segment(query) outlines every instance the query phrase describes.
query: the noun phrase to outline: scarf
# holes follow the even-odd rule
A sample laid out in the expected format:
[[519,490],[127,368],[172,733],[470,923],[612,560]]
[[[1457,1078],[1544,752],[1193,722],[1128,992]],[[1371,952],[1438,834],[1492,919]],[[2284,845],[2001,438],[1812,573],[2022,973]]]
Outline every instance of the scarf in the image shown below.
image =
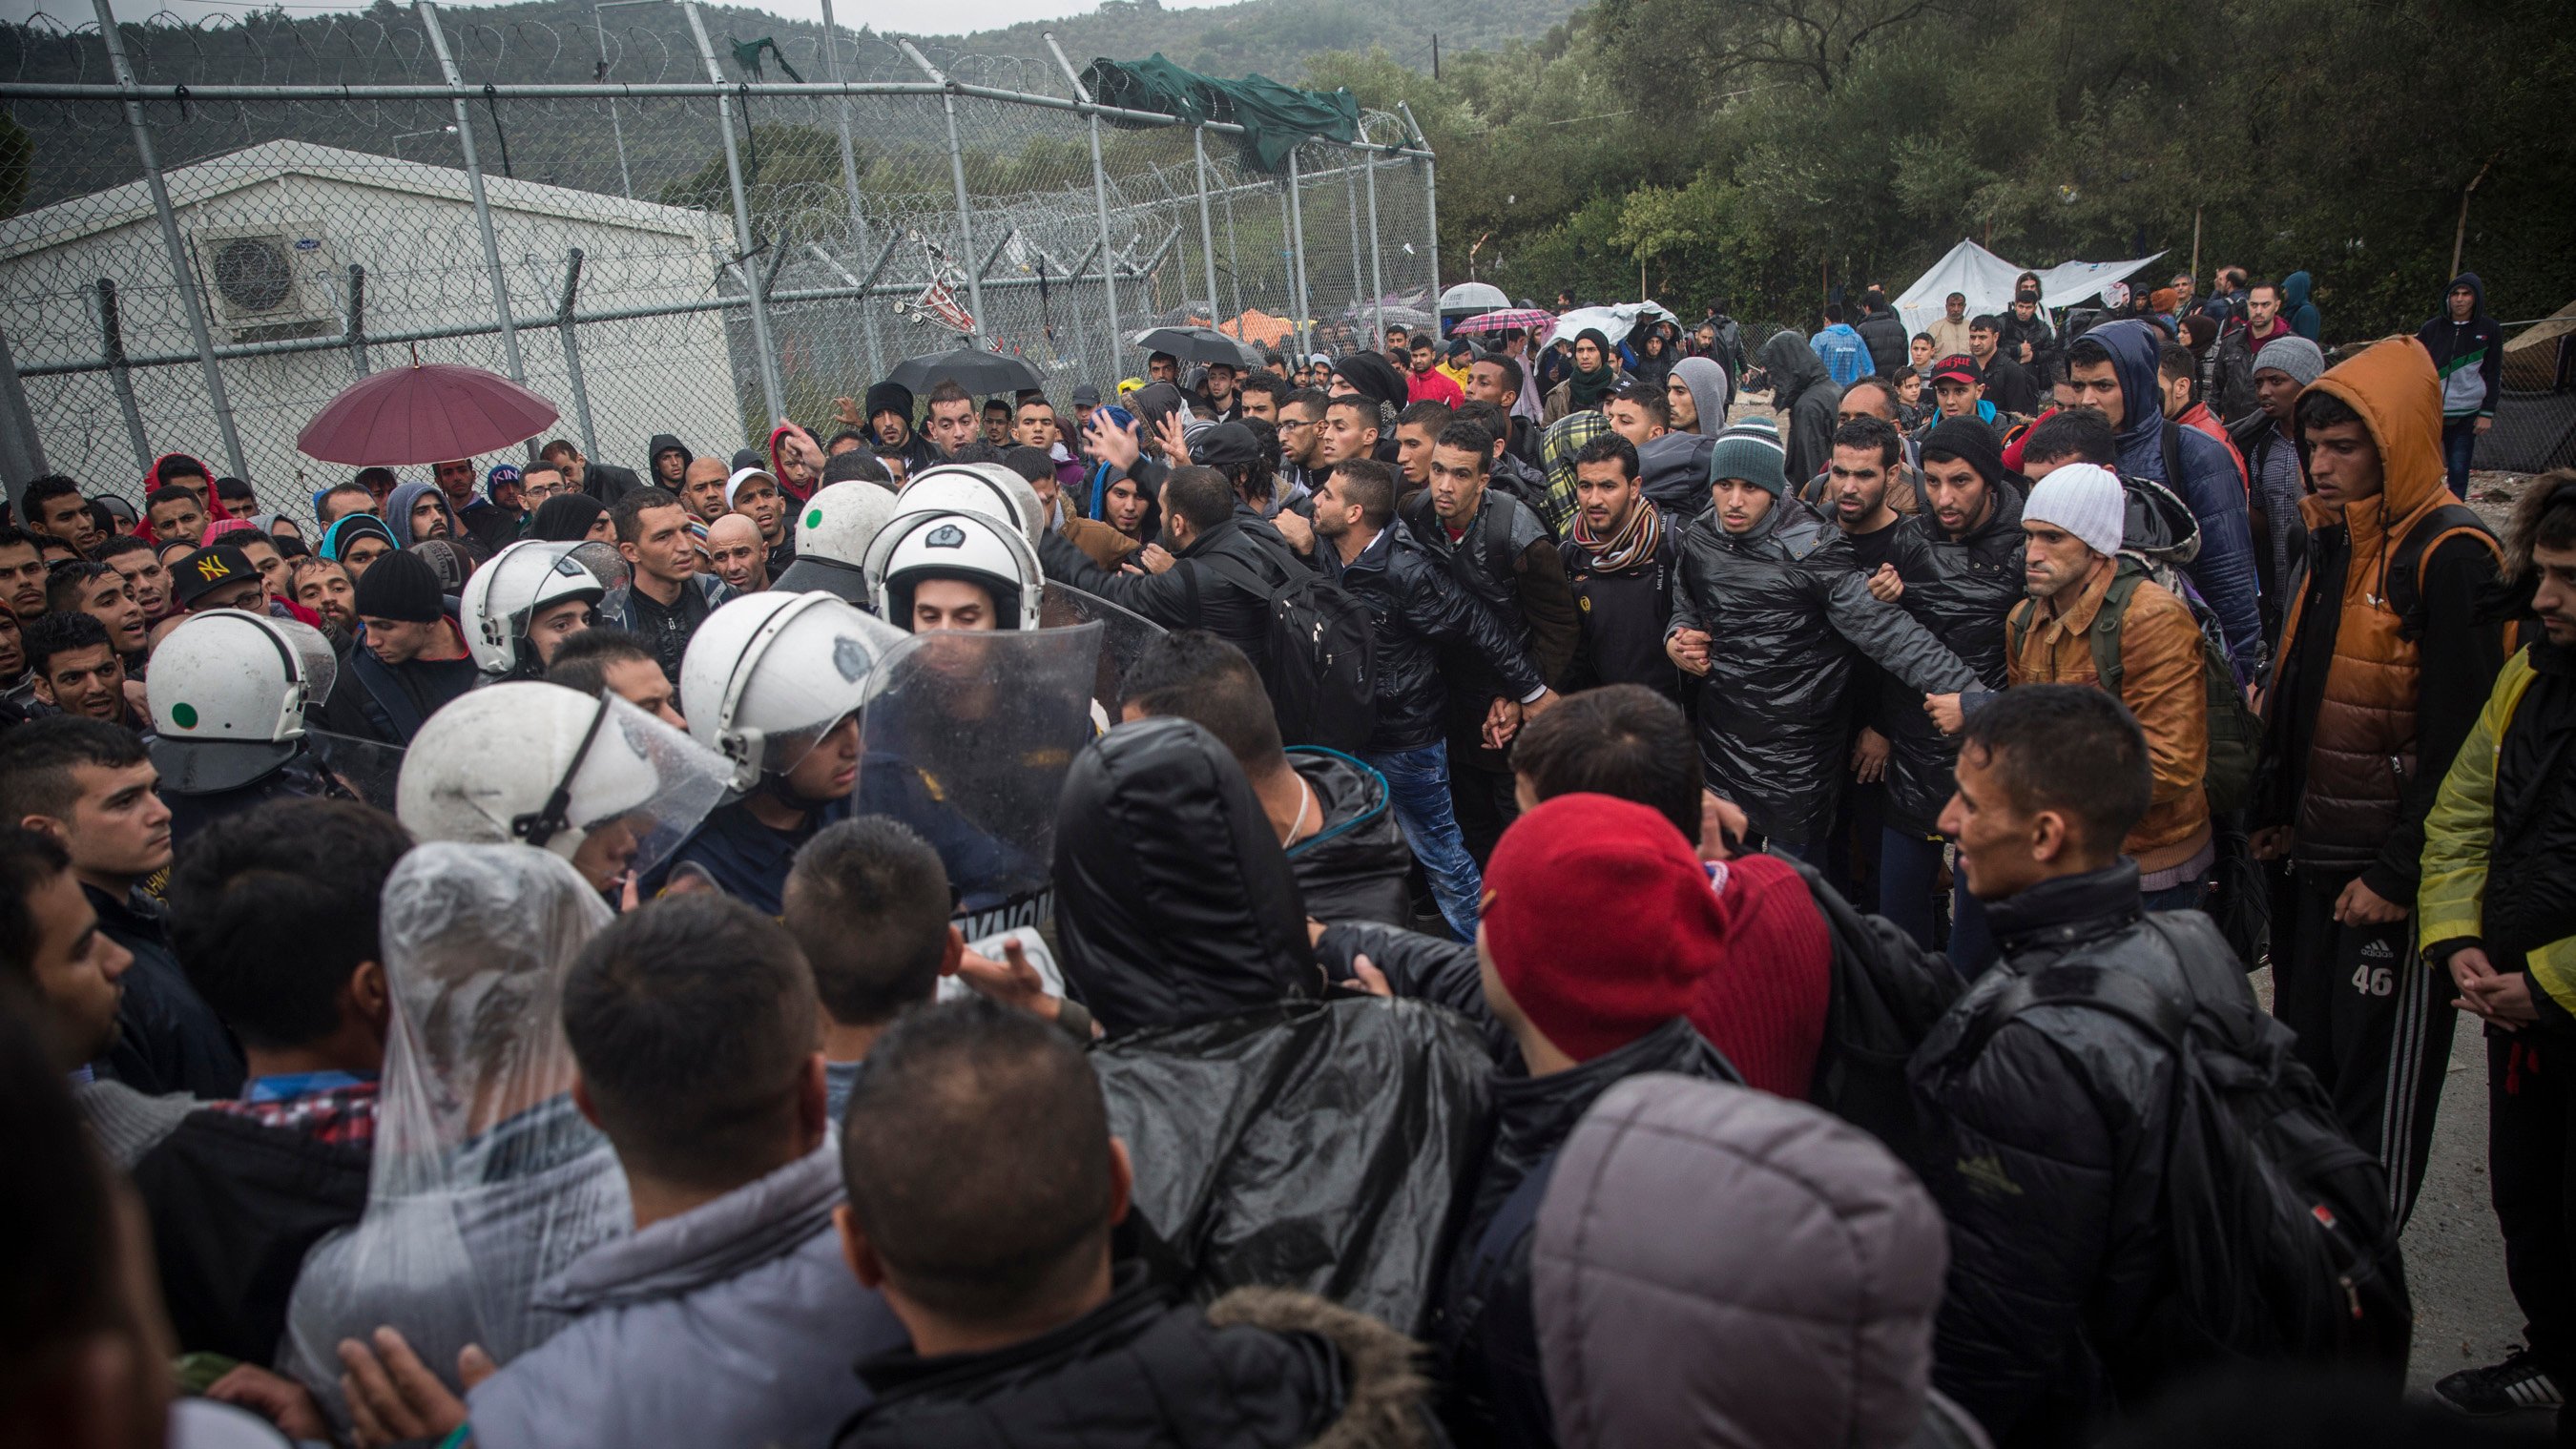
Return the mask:
[[1604,540],[1591,535],[1586,517],[1578,511],[1571,527],[1573,541],[1593,554],[1593,569],[1603,573],[1625,573],[1652,559],[1660,548],[1663,534],[1661,511],[1640,495],[1631,508],[1627,519],[1614,536]]
[[1578,343],[1587,338],[1594,342],[1602,359],[1600,366],[1591,370],[1574,367],[1569,376],[1569,408],[1576,411],[1597,409],[1601,400],[1616,388],[1618,373],[1615,358],[1605,335],[1597,329],[1586,329],[1577,336]]

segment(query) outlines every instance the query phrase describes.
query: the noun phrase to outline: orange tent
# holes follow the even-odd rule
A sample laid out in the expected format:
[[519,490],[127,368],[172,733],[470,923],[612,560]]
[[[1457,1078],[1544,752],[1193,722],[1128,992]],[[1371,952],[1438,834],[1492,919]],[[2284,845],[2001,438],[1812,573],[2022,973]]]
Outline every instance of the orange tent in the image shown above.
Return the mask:
[[1219,331],[1242,340],[1268,347],[1278,346],[1295,331],[1295,325],[1290,319],[1272,316],[1255,309],[1249,309],[1244,314],[1218,325]]

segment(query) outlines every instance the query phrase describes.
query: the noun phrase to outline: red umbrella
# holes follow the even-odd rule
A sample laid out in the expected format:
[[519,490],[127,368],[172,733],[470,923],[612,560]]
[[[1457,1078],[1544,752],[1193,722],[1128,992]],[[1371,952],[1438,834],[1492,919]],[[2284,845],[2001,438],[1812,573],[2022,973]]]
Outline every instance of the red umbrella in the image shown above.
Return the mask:
[[361,467],[418,465],[472,457],[518,444],[553,425],[560,413],[549,401],[504,377],[482,369],[456,365],[419,363],[415,354],[410,365],[373,374],[341,391],[298,433],[297,450],[315,459]]
[[1543,343],[1556,327],[1556,315],[1537,309],[1507,309],[1462,319],[1451,326],[1452,333],[1475,333],[1514,330],[1529,331]]

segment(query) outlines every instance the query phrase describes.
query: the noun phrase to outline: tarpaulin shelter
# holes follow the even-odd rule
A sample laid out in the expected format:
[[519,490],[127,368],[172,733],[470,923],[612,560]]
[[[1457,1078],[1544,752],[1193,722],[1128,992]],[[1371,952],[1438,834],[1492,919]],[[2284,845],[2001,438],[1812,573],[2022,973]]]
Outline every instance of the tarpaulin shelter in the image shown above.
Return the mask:
[[1909,334],[1928,330],[1931,323],[1944,315],[1946,297],[1953,292],[1965,294],[1967,315],[2002,314],[2012,301],[2015,284],[2022,270],[2034,270],[2040,282],[2042,305],[2051,308],[2068,308],[2098,297],[2108,283],[2121,280],[2156,261],[2164,252],[2132,260],[2103,263],[2072,261],[2047,269],[2027,269],[2006,261],[1971,240],[1963,239],[1896,299],[1896,309]]
[[1270,315],[1257,309],[1248,309],[1237,317],[1218,324],[1218,330],[1242,340],[1268,347],[1283,346],[1286,338],[1295,331],[1296,325],[1292,319]]
[[1360,140],[1360,105],[1346,88],[1324,93],[1292,87],[1253,74],[1236,81],[1200,75],[1170,62],[1158,52],[1146,60],[1125,62],[1096,57],[1081,75],[1084,87],[1102,105],[1179,117],[1193,124],[1213,122],[1244,126],[1242,153],[1247,163],[1272,174],[1283,172],[1294,149],[1309,138],[1350,144]]

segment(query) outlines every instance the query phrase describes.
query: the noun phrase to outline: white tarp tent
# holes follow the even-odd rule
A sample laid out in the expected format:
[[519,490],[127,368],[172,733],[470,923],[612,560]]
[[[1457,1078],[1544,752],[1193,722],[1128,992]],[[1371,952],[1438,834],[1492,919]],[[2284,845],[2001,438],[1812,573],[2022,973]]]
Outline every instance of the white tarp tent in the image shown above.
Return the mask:
[[1571,340],[1583,329],[1601,330],[1616,347],[1641,321],[1649,318],[1678,324],[1679,320],[1670,310],[1652,301],[1572,309],[1559,316],[1551,342],[1557,338]]
[[[2002,259],[1971,240],[1964,239],[1898,297],[1895,305],[1909,335],[1927,330],[1944,312],[1946,298],[1952,291],[1965,294],[1967,315],[2002,314],[2010,305],[2017,276],[2025,269]],[[2099,296],[2105,286],[2155,262],[2164,252],[2133,260],[2107,263],[2069,262],[2038,272],[2044,307],[2065,309]]]

